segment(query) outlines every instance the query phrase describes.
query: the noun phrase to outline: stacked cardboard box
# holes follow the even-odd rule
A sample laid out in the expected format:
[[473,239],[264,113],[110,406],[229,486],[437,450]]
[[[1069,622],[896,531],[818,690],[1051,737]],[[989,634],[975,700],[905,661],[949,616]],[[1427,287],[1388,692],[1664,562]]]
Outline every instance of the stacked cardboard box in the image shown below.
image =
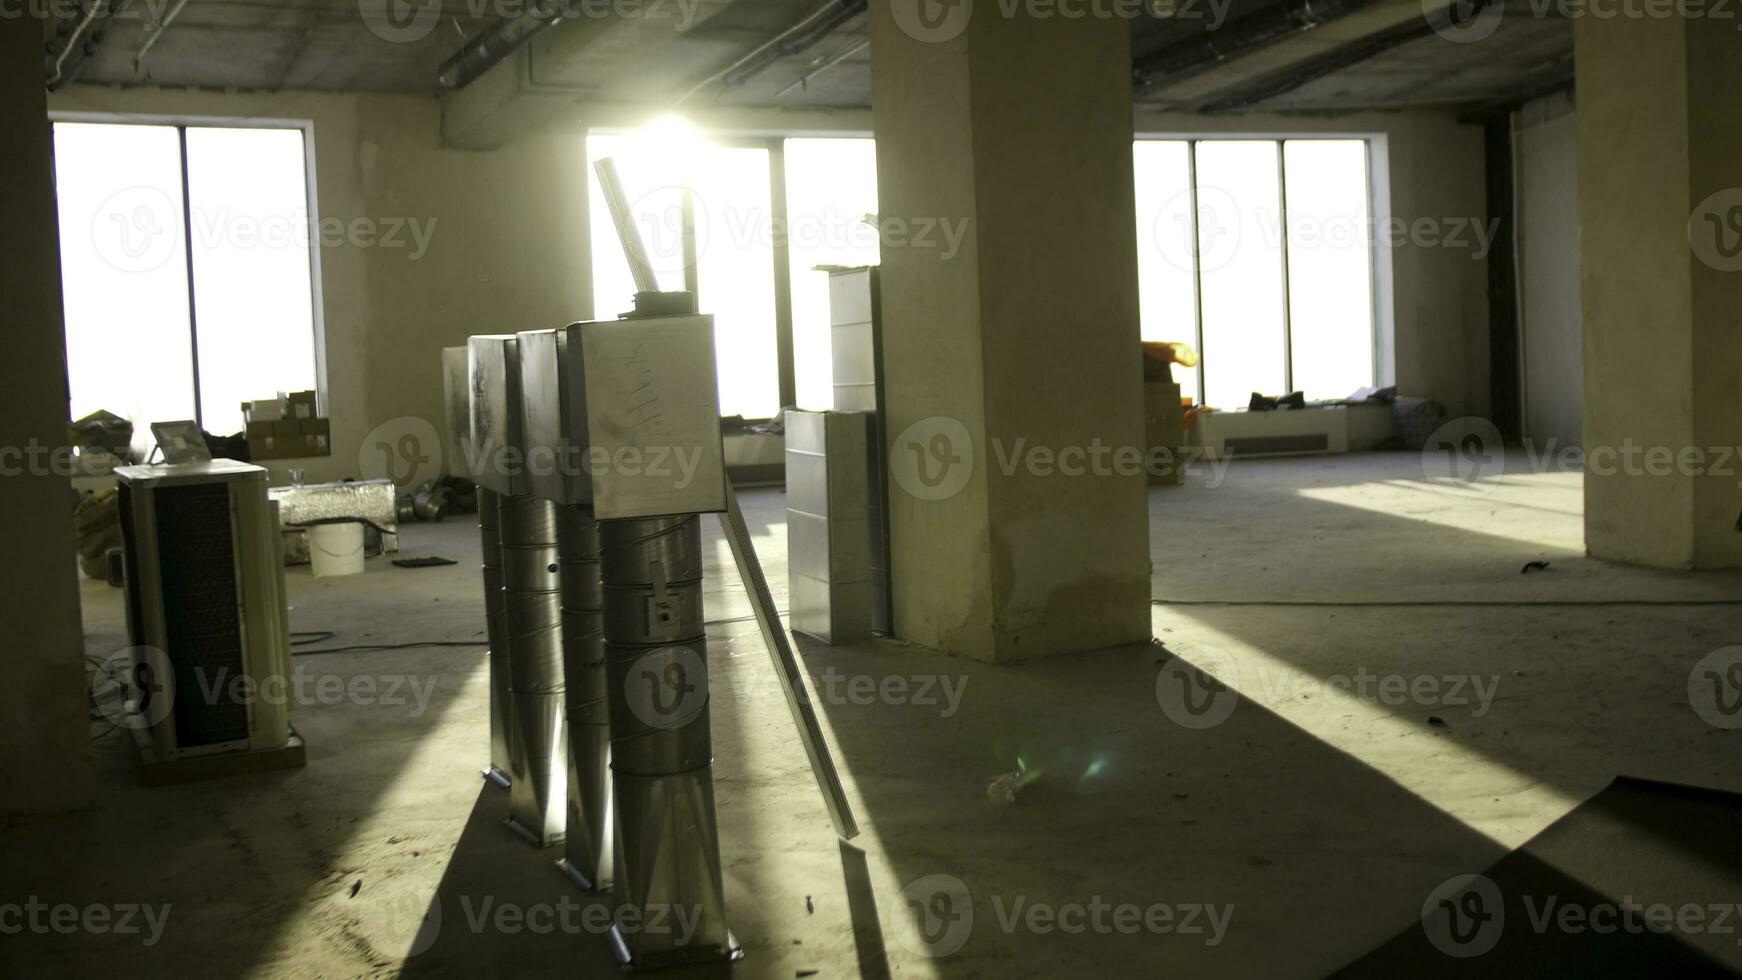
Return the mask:
[[293,392],[280,392],[277,398],[242,403],[250,454],[253,460],[290,459],[330,455],[330,420],[318,416],[315,391]]

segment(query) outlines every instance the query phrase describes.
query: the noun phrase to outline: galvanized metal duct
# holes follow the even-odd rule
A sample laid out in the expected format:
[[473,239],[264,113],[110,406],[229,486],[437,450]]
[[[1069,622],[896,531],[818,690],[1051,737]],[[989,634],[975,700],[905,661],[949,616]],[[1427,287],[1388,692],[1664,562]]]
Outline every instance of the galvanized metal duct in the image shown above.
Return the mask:
[[1370,5],[1374,0],[1283,0],[1278,4],[1232,20],[1220,29],[1200,32],[1188,40],[1178,42],[1136,58],[1132,67],[1137,81],[1142,84],[1176,80],[1240,57],[1358,11]]
[[506,618],[502,571],[502,557],[499,530],[499,497],[494,491],[477,487],[478,524],[481,538],[482,571],[489,652],[490,765],[484,774],[487,779],[504,788],[510,785],[512,758],[510,747],[511,713],[510,658],[505,623]]
[[534,0],[529,10],[519,16],[499,21],[470,40],[441,66],[438,73],[439,84],[448,89],[458,89],[468,85],[540,33],[566,19],[562,3],[557,0]]
[[590,506],[558,507],[561,610],[568,731],[568,796],[565,856],[557,863],[585,891],[599,891],[611,887],[615,840],[612,810],[608,682],[604,646],[604,620],[599,531]]
[[726,923],[711,768],[709,693],[702,600],[702,557],[699,515],[602,522],[600,529],[604,599],[605,653],[609,680],[612,765],[618,829],[616,888],[623,914],[647,923],[653,914],[691,919],[696,926],[690,936],[676,930],[612,929],[619,956],[636,968],[727,958],[737,952]]
[[527,495],[502,496],[500,515],[506,626],[510,656],[512,778],[508,824],[538,846],[560,842],[566,830],[567,763],[557,519],[557,507],[552,502]]

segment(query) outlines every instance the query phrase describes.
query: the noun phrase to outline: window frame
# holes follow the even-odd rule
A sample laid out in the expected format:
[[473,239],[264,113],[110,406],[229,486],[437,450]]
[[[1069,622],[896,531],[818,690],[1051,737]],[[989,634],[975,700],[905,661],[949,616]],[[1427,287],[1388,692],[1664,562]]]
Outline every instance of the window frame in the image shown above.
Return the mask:
[[[229,129],[275,129],[298,130],[302,135],[306,214],[308,226],[311,321],[318,413],[324,417],[330,414],[320,235],[314,123],[312,119],[72,111],[52,111],[47,115],[51,126],[60,123],[175,127],[181,144],[180,165],[184,198],[184,235],[192,231],[186,227],[188,172],[186,132],[188,128]],[[190,338],[194,363],[193,383],[196,423],[204,427],[198,359],[198,325],[193,312],[194,301],[190,277],[189,288]]]
[[[1293,391],[1294,358],[1290,300],[1287,178],[1284,143],[1295,141],[1361,141],[1366,151],[1366,190],[1370,224],[1375,229],[1387,227],[1391,219],[1390,204],[1388,141],[1385,133],[1328,131],[1322,132],[1219,132],[1207,131],[1176,132],[1137,130],[1132,141],[1185,142],[1188,164],[1192,241],[1197,241],[1198,199],[1199,192],[1197,146],[1199,142],[1261,141],[1275,144],[1277,159],[1278,198],[1282,211],[1280,216],[1283,301],[1283,353],[1285,385]],[[1391,254],[1373,235],[1368,247],[1369,255],[1373,385],[1384,386],[1395,384],[1394,319]],[[1196,322],[1194,340],[1200,355],[1203,351],[1202,270],[1194,264]],[[1200,403],[1206,390],[1206,366],[1202,358],[1195,369]]]

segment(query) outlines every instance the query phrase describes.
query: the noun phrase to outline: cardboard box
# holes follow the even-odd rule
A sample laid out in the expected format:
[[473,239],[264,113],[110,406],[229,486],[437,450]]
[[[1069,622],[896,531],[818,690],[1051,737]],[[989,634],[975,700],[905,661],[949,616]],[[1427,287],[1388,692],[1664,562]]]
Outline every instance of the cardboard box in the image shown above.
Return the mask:
[[278,421],[284,418],[285,406],[284,401],[274,398],[241,402],[241,408],[245,423]]
[[[1184,408],[1181,401],[1179,384],[1168,381],[1150,381],[1145,383],[1145,429],[1147,449],[1146,463],[1151,466],[1149,480],[1150,484],[1180,484],[1183,476],[1183,464],[1180,459],[1180,451],[1184,440]],[[1169,450],[1165,456],[1160,449]]]
[[269,421],[249,421],[245,429],[251,457],[256,461],[303,458],[330,455],[330,420],[322,418],[306,418]]
[[316,393],[310,390],[291,392],[280,392],[279,396],[285,406],[285,418],[295,420],[312,419],[318,417]]

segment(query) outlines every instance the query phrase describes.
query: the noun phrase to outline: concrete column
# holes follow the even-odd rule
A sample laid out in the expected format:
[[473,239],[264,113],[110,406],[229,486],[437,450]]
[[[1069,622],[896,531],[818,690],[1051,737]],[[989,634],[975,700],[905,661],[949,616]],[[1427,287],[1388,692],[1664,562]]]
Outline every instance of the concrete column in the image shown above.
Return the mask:
[[883,230],[881,298],[890,462],[895,629],[909,640],[988,661],[1144,642],[1149,638],[1147,483],[1133,456],[1143,445],[1128,25],[1124,20],[1005,17],[999,5],[883,0],[872,5],[873,98]]
[[48,448],[64,445],[68,409],[55,202],[51,171],[50,130],[46,112],[40,19],[26,16],[0,17],[0,129],[7,147],[0,155],[0,336],[0,388],[5,408],[0,413],[0,465],[0,535],[9,567],[0,594],[0,620],[7,632],[0,668],[0,811],[54,812],[88,804],[92,787],[79,599],[72,526],[73,494],[66,477],[35,469],[46,464]]
[[1575,20],[1584,363],[1586,545],[1592,556],[1673,568],[1742,567],[1742,464],[1727,447],[1742,446],[1742,168],[1742,36],[1726,18],[1583,18]]

